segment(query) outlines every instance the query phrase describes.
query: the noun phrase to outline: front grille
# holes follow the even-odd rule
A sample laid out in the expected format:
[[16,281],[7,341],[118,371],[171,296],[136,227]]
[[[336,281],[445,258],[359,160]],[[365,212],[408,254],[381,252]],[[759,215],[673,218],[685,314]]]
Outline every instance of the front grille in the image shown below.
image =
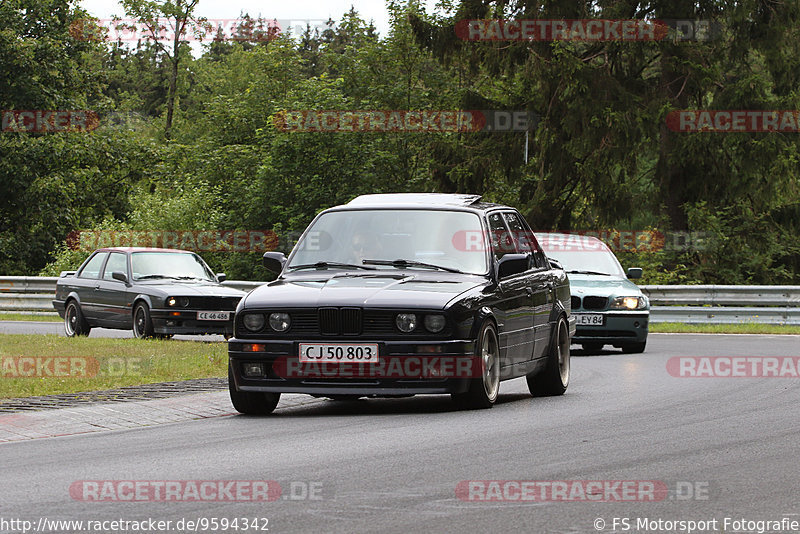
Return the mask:
[[577,296],[572,296],[571,299],[571,306],[572,310],[579,309],[581,305],[581,298]]
[[340,331],[340,321],[339,310],[336,308],[323,308],[319,310],[319,330],[322,335],[338,335]]
[[319,330],[322,335],[342,335],[353,336],[358,335],[362,332],[361,320],[362,314],[360,308],[321,308],[319,311]]
[[206,296],[202,297],[189,297],[189,307],[194,309],[213,311],[234,311],[242,297],[221,297]]
[[583,305],[584,309],[589,310],[600,310],[605,309],[607,305],[608,299],[607,297],[591,296],[587,296],[583,298]]

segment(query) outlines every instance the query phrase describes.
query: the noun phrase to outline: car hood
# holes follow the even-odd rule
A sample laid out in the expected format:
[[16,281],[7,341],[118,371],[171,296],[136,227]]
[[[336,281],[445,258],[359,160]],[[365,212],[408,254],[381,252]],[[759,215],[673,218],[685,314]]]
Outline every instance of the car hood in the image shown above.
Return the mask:
[[246,308],[281,308],[335,306],[352,306],[377,308],[396,307],[427,309],[444,309],[449,302],[462,293],[486,284],[485,280],[476,276],[458,276],[434,277],[427,273],[371,273],[367,274],[339,273],[332,275],[280,279],[255,289],[248,295],[244,303]]
[[571,273],[573,274],[568,274],[570,285],[572,295],[581,296],[602,296],[606,297],[627,296],[641,296],[642,292],[638,286],[629,280],[625,278],[614,276],[588,275]]
[[154,291],[162,291],[165,295],[176,296],[185,296],[189,297],[198,296],[243,297],[246,292],[233,288],[211,283],[178,281],[166,283],[162,280],[152,281],[136,282],[137,286],[147,288]]

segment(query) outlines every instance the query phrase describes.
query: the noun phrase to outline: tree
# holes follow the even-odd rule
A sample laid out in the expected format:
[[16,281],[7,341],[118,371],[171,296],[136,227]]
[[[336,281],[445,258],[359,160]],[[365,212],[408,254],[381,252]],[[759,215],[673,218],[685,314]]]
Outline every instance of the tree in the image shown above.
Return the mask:
[[[205,36],[211,30],[206,19],[195,17],[194,13],[199,0],[122,0],[122,4],[127,15],[145,27],[147,38],[153,42],[168,59],[170,66],[169,85],[167,99],[167,111],[164,134],[167,139],[171,137],[179,68],[183,54],[183,49],[187,44],[187,34],[191,33],[198,38]],[[166,39],[171,39],[170,48],[165,45]],[[168,29],[172,34],[166,34]]]

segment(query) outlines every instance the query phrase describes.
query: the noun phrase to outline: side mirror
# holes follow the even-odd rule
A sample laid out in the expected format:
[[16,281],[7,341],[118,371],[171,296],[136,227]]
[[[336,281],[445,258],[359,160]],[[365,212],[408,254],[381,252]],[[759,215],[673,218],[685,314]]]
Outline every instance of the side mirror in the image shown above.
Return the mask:
[[509,253],[504,255],[498,262],[497,269],[498,279],[502,279],[513,275],[522,273],[526,271],[530,268],[531,256],[527,254],[513,254]]
[[558,260],[550,258],[548,258],[550,266],[553,269],[563,270],[564,269],[562,265]]
[[225,273],[217,273],[216,275],[218,282],[222,283],[223,282],[227,279],[227,277]]
[[127,283],[128,279],[126,274],[120,271],[116,271],[112,272],[112,279],[120,281],[124,283]]
[[627,271],[627,277],[630,279],[639,279],[641,278],[643,273],[643,269],[641,268],[629,268]]
[[287,259],[285,255],[281,252],[274,252],[265,252],[263,256],[262,262],[264,267],[271,271],[276,273],[280,273],[286,263]]

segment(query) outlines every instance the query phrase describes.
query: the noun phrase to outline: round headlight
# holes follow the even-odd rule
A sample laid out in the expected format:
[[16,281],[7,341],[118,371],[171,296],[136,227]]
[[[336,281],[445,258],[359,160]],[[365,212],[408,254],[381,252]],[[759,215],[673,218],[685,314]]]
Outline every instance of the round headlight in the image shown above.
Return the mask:
[[280,332],[284,332],[289,329],[291,323],[289,314],[283,313],[272,313],[269,317],[269,323],[271,328],[275,331]]
[[424,321],[425,328],[430,332],[435,333],[441,332],[444,328],[446,323],[446,319],[443,315],[435,314],[426,315]]
[[396,324],[399,330],[406,333],[411,332],[417,327],[417,316],[414,314],[398,314],[396,317]]
[[254,313],[244,315],[242,321],[246,329],[250,331],[255,332],[259,331],[264,328],[265,322],[265,316],[262,314]]
[[631,309],[635,309],[638,307],[639,303],[639,299],[636,297],[624,297],[622,300],[622,304],[624,308]]
[[167,305],[170,307],[186,307],[189,305],[189,301],[188,297],[169,297],[167,300]]

